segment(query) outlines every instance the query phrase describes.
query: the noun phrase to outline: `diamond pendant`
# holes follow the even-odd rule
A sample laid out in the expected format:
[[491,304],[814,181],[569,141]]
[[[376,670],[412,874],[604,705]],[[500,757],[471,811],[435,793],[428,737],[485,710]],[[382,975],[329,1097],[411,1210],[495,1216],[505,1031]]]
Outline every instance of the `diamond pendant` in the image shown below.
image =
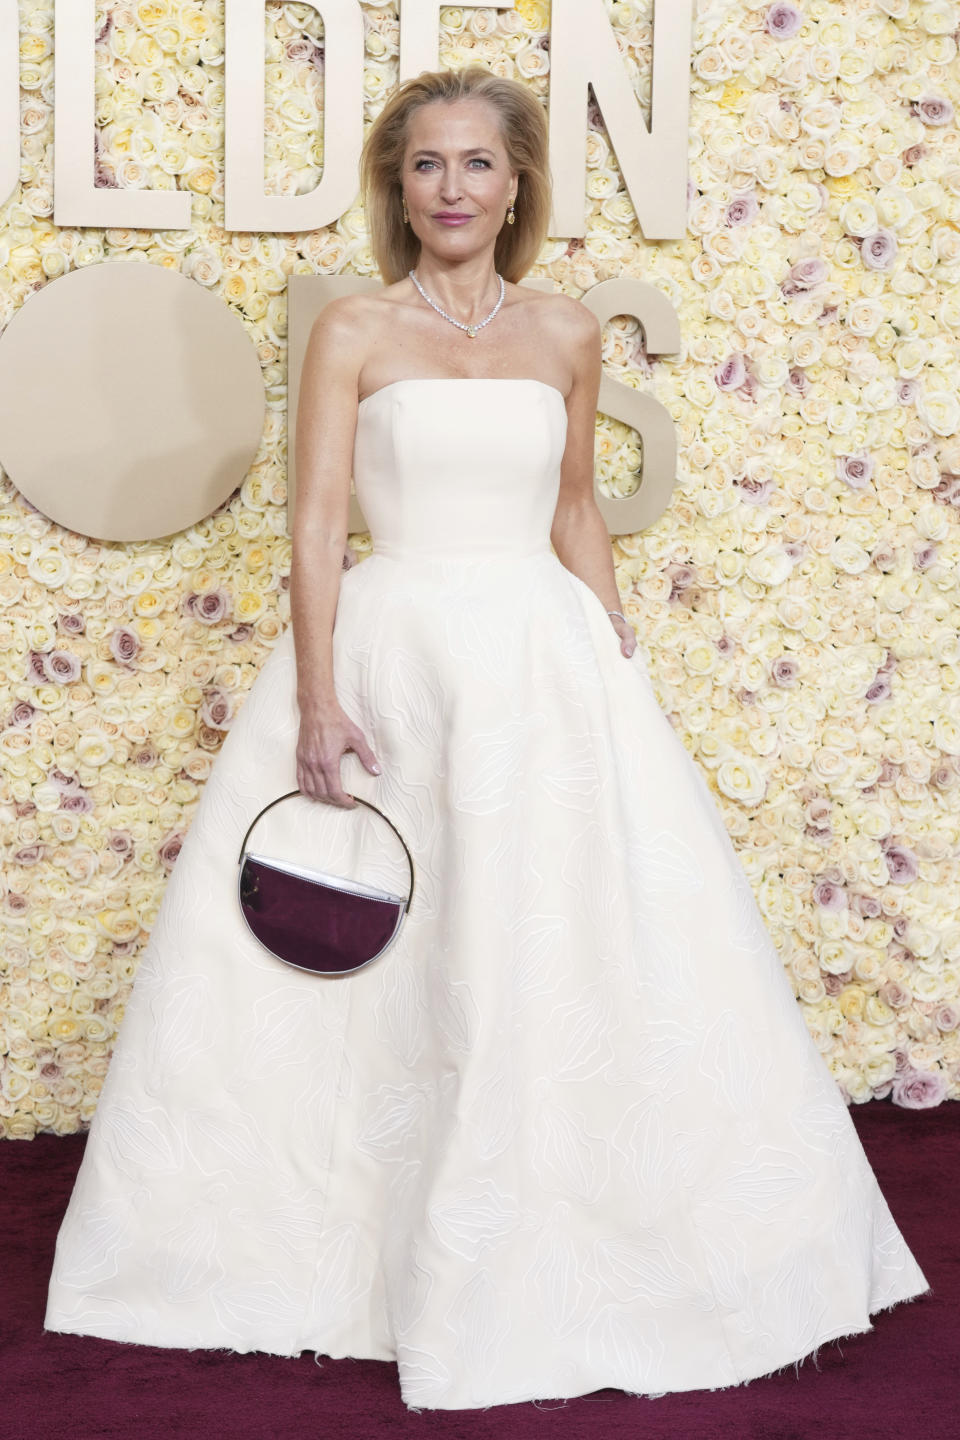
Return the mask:
[[470,325],[467,329],[467,333],[470,338],[475,338],[476,334],[476,327]]

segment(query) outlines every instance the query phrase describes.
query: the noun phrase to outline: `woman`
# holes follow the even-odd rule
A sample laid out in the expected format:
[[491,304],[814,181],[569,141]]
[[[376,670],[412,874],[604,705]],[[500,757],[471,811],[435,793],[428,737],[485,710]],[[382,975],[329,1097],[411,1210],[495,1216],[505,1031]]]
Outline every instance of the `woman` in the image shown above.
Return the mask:
[[[524,87],[475,68],[419,75],[390,99],[366,141],[363,175],[383,294],[332,302],[313,328],[302,384],[292,625],[269,657],[224,745],[171,878],[134,989],[58,1246],[46,1327],[150,1344],[396,1359],[407,1405],[445,1410],[581,1394],[609,1386],[645,1394],[733,1385],[793,1363],[830,1339],[871,1329],[870,1315],[930,1289],[881,1195],[840,1093],[811,1038],[707,786],[661,710],[618,602],[608,538],[593,499],[593,431],[600,372],[599,327],[578,302],[517,286],[544,238],[549,208],[544,114]],[[380,962],[333,982],[296,974],[265,953],[242,927],[233,890],[237,847],[253,814],[294,782],[329,820],[368,796],[396,821],[416,855],[417,891],[401,936]],[[351,465],[374,544],[371,557],[341,574]]]

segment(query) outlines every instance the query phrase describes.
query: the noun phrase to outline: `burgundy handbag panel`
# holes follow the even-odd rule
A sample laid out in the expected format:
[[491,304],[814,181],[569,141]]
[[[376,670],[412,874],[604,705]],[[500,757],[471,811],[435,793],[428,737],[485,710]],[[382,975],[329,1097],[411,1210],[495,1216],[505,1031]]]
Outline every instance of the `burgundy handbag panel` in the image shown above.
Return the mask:
[[354,970],[377,955],[391,939],[402,911],[402,902],[386,901],[329,888],[246,857],[243,864],[239,884],[241,910],[254,936],[269,950],[293,966],[318,973],[336,974]]

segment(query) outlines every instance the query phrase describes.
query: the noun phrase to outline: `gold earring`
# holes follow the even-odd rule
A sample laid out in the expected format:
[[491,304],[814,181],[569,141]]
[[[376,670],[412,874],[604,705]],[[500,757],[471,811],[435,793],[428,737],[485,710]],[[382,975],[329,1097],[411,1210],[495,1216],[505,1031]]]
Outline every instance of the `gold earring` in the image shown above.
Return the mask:
[[409,223],[409,214],[405,195],[402,195],[402,214],[404,223]]
[[507,223],[511,225],[515,223],[515,217],[514,202],[511,201],[506,217]]

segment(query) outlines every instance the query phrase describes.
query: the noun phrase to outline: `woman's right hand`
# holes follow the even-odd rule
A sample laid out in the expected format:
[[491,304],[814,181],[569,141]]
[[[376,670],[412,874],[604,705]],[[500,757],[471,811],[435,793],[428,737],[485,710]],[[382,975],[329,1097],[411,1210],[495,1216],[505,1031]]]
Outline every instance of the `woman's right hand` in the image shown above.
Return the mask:
[[348,808],[356,808],[356,801],[347,795],[342,786],[340,770],[343,752],[353,750],[370,773],[380,774],[381,768],[363,733],[335,701],[326,707],[301,714],[296,760],[298,790],[311,798]]

